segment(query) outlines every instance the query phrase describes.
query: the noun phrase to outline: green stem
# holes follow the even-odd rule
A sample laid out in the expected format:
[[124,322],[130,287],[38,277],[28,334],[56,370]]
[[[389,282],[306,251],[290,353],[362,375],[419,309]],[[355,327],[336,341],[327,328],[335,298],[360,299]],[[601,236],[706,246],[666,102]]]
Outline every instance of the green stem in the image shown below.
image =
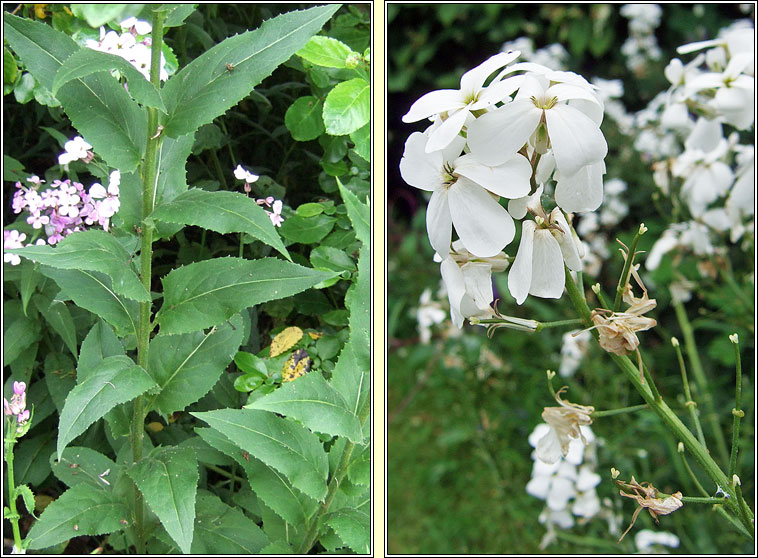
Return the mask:
[[732,412],[733,416],[732,446],[729,464],[728,475],[730,478],[736,473],[737,465],[737,459],[739,440],[740,423],[744,413],[741,409],[741,358],[738,339],[736,334],[729,339],[733,341],[736,363],[735,407]]
[[[9,505],[12,515],[10,519],[14,538],[14,549],[22,550],[22,541],[18,521],[19,517],[16,506],[17,495],[14,477],[14,462],[13,447],[15,444],[15,432],[11,432],[6,438],[5,443],[5,458],[7,465]],[[11,424],[9,428],[16,428],[16,424]],[[8,426],[9,420],[5,419],[6,426]],[[13,415],[12,419],[17,418]]]
[[563,320],[548,322],[539,322],[537,327],[536,332],[539,332],[543,329],[555,327],[560,327],[570,325],[582,325],[582,319],[566,319],[568,320]]
[[682,457],[682,461],[684,465],[686,470],[698,491],[705,497],[709,497],[709,493],[703,488],[694,472],[690,466],[683,451],[679,451]]
[[708,386],[708,382],[698,354],[694,333],[682,303],[675,298],[671,298],[684,340],[686,349],[698,389],[706,411],[706,417],[714,435],[720,460],[726,465],[729,461],[729,454],[724,436],[719,424],[718,416],[715,411],[712,396]]
[[612,310],[614,313],[619,311],[623,295],[626,290],[626,287],[629,281],[629,277],[632,267],[637,245],[641,236],[647,229],[641,224],[638,231],[633,239],[627,255],[623,269],[617,286],[616,295]]
[[[314,544],[318,535],[319,523],[320,518],[327,513],[340,485],[346,474],[355,445],[353,442],[347,441],[342,453],[339,463],[329,483],[326,497],[318,509],[310,519],[308,523],[308,528],[301,545],[296,554],[307,554]],[[366,400],[359,412],[358,418],[362,427],[370,413],[370,401]]]
[[[142,226],[140,255],[141,273],[141,281],[147,292],[151,293],[153,228],[144,221],[152,212],[157,176],[157,165],[158,153],[162,139],[159,126],[159,115],[156,108],[147,107],[148,120],[146,153],[142,165]],[[160,90],[160,58],[163,39],[163,28],[164,14],[160,11],[153,11],[150,81]],[[144,432],[145,406],[144,396],[139,396],[134,400],[131,430],[131,442],[133,463],[142,460],[142,452]],[[137,345],[138,363],[143,369],[148,370],[148,353],[150,332],[152,328],[150,323],[152,302],[140,302],[140,315],[139,332]],[[145,554],[144,519],[144,504],[142,495],[135,484],[134,488],[135,504],[135,544],[137,553]]]
[[[642,383],[638,368],[628,357],[609,353],[609,357],[613,360],[651,408],[656,412],[663,422],[674,434],[697,460],[714,483],[728,493],[730,497],[724,503],[734,514],[739,516],[743,524],[748,530],[752,530],[751,521],[753,513],[740,507],[736,500],[737,494],[732,486],[731,482],[706,450],[689,430],[681,421],[662,398],[656,398],[648,386]],[[583,295],[578,289],[567,267],[565,267],[566,284],[567,292],[576,310],[586,323],[590,324],[590,312]],[[593,329],[593,335],[597,338],[598,332]]]
[[696,404],[692,398],[685,365],[682,354],[679,342],[676,338],[672,338],[672,344],[674,347],[679,365],[686,398],[685,405],[695,426],[698,439],[703,446],[707,449],[707,446],[697,412],[695,408]]
[[595,411],[591,413],[592,419],[600,418],[622,414],[631,413],[650,408],[647,404],[640,404],[632,406],[602,411]]

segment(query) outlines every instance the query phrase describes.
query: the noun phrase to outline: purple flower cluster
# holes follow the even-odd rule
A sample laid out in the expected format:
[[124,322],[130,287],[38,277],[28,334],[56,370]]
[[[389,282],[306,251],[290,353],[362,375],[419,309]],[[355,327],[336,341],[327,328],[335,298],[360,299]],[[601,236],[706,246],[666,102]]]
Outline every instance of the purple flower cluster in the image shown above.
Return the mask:
[[[29,217],[25,220],[36,229],[44,228],[47,238],[47,243],[54,245],[71,233],[85,229],[87,225],[97,224],[105,230],[109,227],[111,217],[116,214],[120,206],[119,193],[120,173],[117,169],[111,173],[107,189],[99,183],[93,184],[87,192],[82,184],[68,179],[64,181],[54,180],[48,188],[40,193],[40,187],[45,182],[35,175],[27,179],[31,186],[26,186],[19,182],[15,183],[17,190],[11,202],[14,213],[29,212]],[[19,247],[7,245],[8,241],[18,244],[26,237],[17,233],[12,237],[5,234],[6,247]],[[11,233],[15,231],[5,231]]]
[[30,411],[26,407],[26,384],[23,382],[14,382],[13,386],[14,394],[11,398],[10,402],[6,399],[4,399],[4,412],[6,416],[15,416],[19,426],[23,426],[30,418]]
[[269,216],[272,223],[275,227],[280,227],[284,220],[283,216],[281,214],[283,204],[281,200],[277,200],[272,196],[269,197],[255,200],[258,205],[267,207],[271,207],[273,211],[264,210]]

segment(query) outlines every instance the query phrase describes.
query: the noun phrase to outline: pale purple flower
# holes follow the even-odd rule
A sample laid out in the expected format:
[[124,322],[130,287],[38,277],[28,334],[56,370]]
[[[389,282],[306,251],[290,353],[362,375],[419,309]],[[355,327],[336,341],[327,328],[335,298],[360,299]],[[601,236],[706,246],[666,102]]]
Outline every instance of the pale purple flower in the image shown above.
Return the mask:
[[78,160],[91,160],[92,156],[91,150],[92,146],[81,137],[77,136],[64,144],[64,152],[58,158],[60,165],[67,165],[72,162]]
[[[12,249],[21,248],[24,246],[23,242],[26,238],[26,235],[16,230],[4,230],[3,239],[4,249]],[[20,264],[20,256],[15,254],[10,254],[4,253],[4,262],[14,266]]]

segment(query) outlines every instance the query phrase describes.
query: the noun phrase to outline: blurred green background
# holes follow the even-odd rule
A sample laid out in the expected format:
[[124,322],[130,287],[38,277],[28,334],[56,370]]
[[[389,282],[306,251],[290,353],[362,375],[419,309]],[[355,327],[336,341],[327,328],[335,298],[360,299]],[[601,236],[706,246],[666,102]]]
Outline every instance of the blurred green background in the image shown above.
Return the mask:
[[[500,50],[503,43],[524,36],[533,39],[535,49],[558,42],[569,52],[565,67],[588,78],[623,79],[625,91],[622,100],[628,112],[638,111],[668,85],[662,71],[679,45],[715,37],[719,29],[738,19],[753,18],[734,4],[662,4],[663,14],[655,34],[662,56],[632,73],[620,48],[629,35],[628,20],[619,13],[622,5],[558,4],[391,4],[387,6],[388,89],[387,214],[388,294],[387,488],[388,552],[409,554],[502,553],[633,553],[633,534],[644,528],[675,532],[682,543],[672,553],[751,553],[754,543],[745,540],[707,506],[689,507],[662,519],[658,528],[645,511],[621,545],[609,534],[607,521],[596,517],[563,533],[558,541],[541,550],[539,545],[546,528],[537,521],[545,503],[524,492],[533,466],[527,437],[539,422],[543,407],[554,405],[546,385],[545,370],[559,368],[562,330],[546,330],[538,335],[499,329],[490,341],[484,329],[466,325],[460,333],[448,320],[434,328],[430,344],[420,342],[416,313],[422,292],[428,287],[447,312],[447,297],[437,295],[441,277],[425,232],[425,200],[421,192],[404,184],[397,169],[407,136],[426,127],[423,122],[407,125],[399,119],[422,94],[441,88],[458,88],[461,75]],[[731,409],[734,405],[734,356],[727,334],[739,332],[743,367],[743,403],[746,413],[740,433],[745,447],[740,456],[743,490],[753,506],[754,478],[754,308],[739,304],[727,287],[715,280],[701,279],[691,301],[686,304],[719,416],[727,441],[731,440]],[[597,420],[591,428],[600,439],[597,472],[604,478],[596,491],[621,516],[621,531],[630,523],[635,504],[619,496],[610,479],[610,466],[622,471],[622,478],[652,481],[660,491],[697,495],[676,451],[677,442],[650,411]],[[638,247],[647,251],[669,223],[650,201],[655,190],[650,170],[611,121],[607,118],[602,127],[609,144],[607,177],[626,180],[629,213],[612,233],[627,244],[642,221],[650,228]],[[676,271],[697,278],[696,261],[684,259],[676,270],[666,261],[646,283],[659,305],[651,314],[660,324],[639,337],[663,396],[688,425],[677,362],[669,340],[681,334],[666,287]],[[572,379],[555,378],[555,388],[568,384],[570,401],[606,409],[638,404],[641,399],[599,347],[593,347]],[[529,297],[523,306],[517,306],[508,293],[505,273],[495,276],[496,296],[502,313],[545,321],[575,317],[567,297],[557,301]],[[609,291],[618,279],[623,261],[612,245],[611,255],[597,280]],[[729,253],[737,276],[752,274],[753,257],[732,246]],[[740,286],[751,300],[753,284]],[[707,479],[694,464],[699,480],[708,487]],[[506,250],[513,256],[519,237]]]

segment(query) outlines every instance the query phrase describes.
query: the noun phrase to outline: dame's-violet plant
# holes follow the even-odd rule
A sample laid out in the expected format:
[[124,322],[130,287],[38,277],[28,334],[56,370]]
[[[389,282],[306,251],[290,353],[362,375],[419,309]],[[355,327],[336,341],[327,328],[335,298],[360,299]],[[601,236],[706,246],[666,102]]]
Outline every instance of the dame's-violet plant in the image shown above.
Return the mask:
[[[585,248],[573,226],[576,212],[587,233],[597,230],[592,214],[602,203],[607,145],[601,129],[605,103],[596,86],[573,72],[556,71],[532,62],[514,62],[516,53],[498,54],[465,75],[461,87],[475,75],[470,94],[436,91],[420,98],[402,120],[412,122],[428,116],[432,124],[423,132],[414,132],[407,140],[399,171],[408,184],[432,192],[427,214],[427,231],[449,295],[452,322],[460,328],[467,317],[471,323],[488,326],[490,334],[498,327],[515,328],[515,319],[494,310],[490,273],[508,269],[508,289],[519,306],[531,295],[542,298],[561,298],[565,288],[580,320],[643,398],[646,404],[626,408],[595,411],[602,402],[592,401],[592,406],[570,404],[555,396],[562,407],[546,408],[543,416],[550,426],[532,445],[548,463],[556,463],[568,453],[569,441],[581,439],[581,429],[597,418],[651,408],[701,465],[713,483],[726,495],[720,512],[745,535],[752,531],[753,513],[742,501],[738,484],[728,482],[724,469],[663,400],[640,349],[644,342],[636,333],[654,328],[658,321],[645,315],[656,307],[656,299],[650,298],[639,274],[637,244],[646,227],[641,225],[629,248],[622,250],[624,264],[613,299],[606,299],[599,285],[593,288],[599,304],[592,311],[582,288]],[[689,135],[690,155],[670,170],[684,179],[683,198],[697,216],[701,216],[710,203],[726,194],[734,178],[721,161],[729,144],[721,135],[719,121],[704,121],[702,116]],[[479,180],[489,197],[475,205],[463,201],[455,189],[472,177],[459,169],[465,165],[490,170],[481,174],[493,179],[499,166],[515,161],[528,163],[528,175],[490,186]],[[635,499],[654,514],[669,514],[686,503],[712,503],[715,499],[672,495],[659,498],[655,489],[635,484]],[[724,120],[744,127],[749,120],[740,97],[749,86],[745,78],[727,95],[733,105],[706,100],[704,112],[721,110]],[[708,88],[724,89],[751,63],[745,55],[729,67],[728,78],[708,77]],[[508,246],[515,237],[510,226],[520,220],[521,239],[517,251]],[[575,324],[576,320],[542,323],[532,320],[536,332],[546,327]],[[527,181],[530,187],[522,195],[502,190]],[[498,271],[486,262],[498,253],[505,263]],[[609,223],[617,222],[628,210],[619,204]],[[435,100],[448,96],[457,100],[446,105]],[[643,291],[635,295],[632,279]],[[627,357],[636,352],[636,364]],[[729,173],[728,181],[715,178]],[[540,498],[548,495],[540,488]]]

